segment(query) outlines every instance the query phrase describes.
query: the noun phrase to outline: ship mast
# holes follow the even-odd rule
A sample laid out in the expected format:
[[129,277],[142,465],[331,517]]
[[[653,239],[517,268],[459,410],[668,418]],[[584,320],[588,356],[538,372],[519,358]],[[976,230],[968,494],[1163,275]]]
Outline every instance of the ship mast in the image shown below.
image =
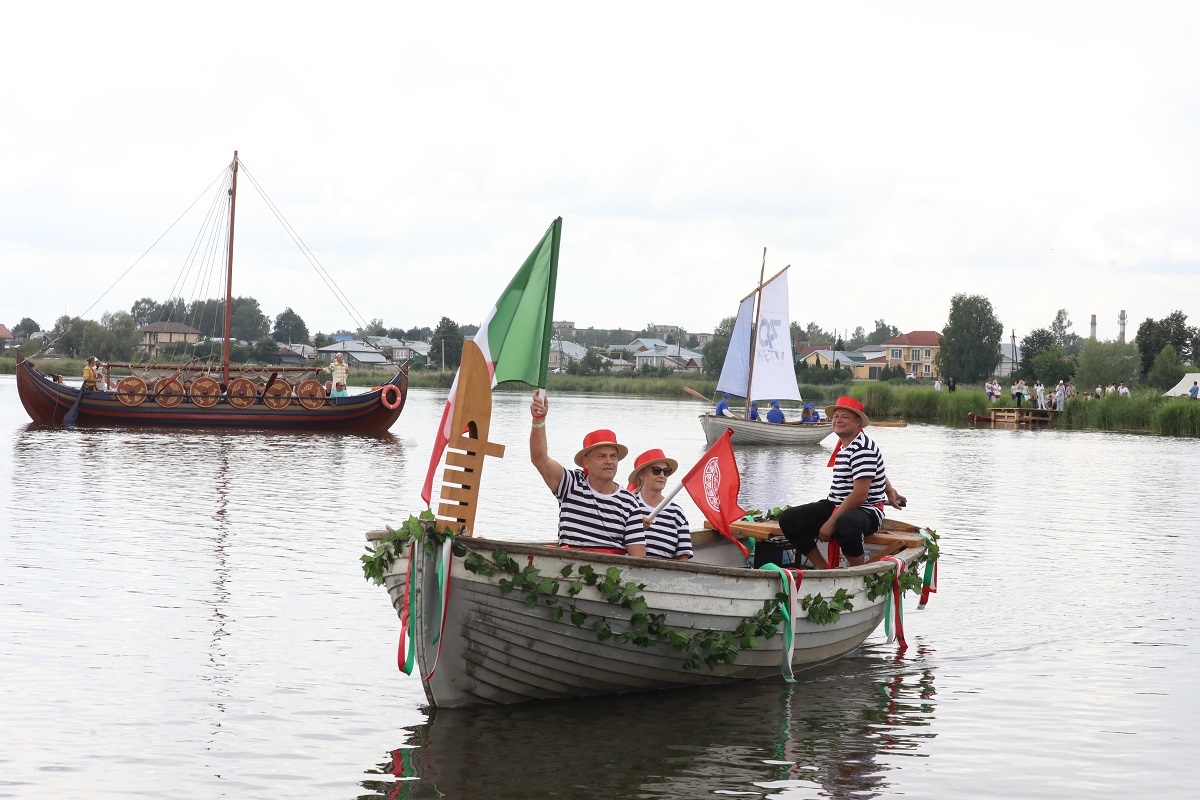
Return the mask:
[[745,400],[744,419],[749,420],[755,358],[755,348],[758,335],[759,317],[761,309],[761,295],[765,273],[765,262],[767,247],[764,248],[762,265],[760,269],[760,282],[756,291],[754,323],[750,336],[749,365]]
[[232,166],[232,179],[230,191],[230,207],[228,241],[228,245],[224,326],[224,337],[222,353],[222,361],[223,383],[228,386],[230,370],[230,353],[232,298],[232,274],[234,239],[235,209],[238,166],[238,152],[234,151]]

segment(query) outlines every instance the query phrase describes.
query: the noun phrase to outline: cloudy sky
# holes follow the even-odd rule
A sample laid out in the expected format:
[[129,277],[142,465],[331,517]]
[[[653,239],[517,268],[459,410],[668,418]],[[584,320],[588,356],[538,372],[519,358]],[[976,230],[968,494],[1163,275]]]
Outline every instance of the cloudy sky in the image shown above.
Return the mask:
[[[0,35],[0,323],[31,316],[46,328],[62,313],[96,318],[145,296],[166,298],[201,225],[195,209],[140,263],[112,286],[239,152],[245,164],[350,300],[359,316],[397,326],[478,322],[555,216],[565,218],[555,318],[598,327],[675,324],[708,331],[753,287],[766,246],[768,271],[791,263],[792,318],[842,330],[883,319],[903,330],[942,328],[954,293],[983,293],[1018,338],[1066,307],[1080,334],[1096,313],[1101,338],[1115,338],[1120,309],[1136,324],[1181,308],[1200,323],[1200,112],[1200,6],[1186,3],[605,3],[279,3],[119,4],[23,4],[7,7]],[[315,333],[355,324],[244,180],[239,186],[235,293],[256,296],[270,317],[292,306]]]

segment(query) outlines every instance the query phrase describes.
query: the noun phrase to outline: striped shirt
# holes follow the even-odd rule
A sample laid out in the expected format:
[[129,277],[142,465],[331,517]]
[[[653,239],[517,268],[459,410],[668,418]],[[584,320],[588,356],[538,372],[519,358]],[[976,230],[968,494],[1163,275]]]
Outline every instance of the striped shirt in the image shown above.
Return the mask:
[[[659,514],[649,528],[644,529],[646,556],[667,559],[674,559],[680,556],[693,557],[688,522],[681,507],[674,503],[668,503]],[[648,515],[654,507],[646,503],[640,494],[636,495],[640,504],[639,520]]]
[[840,448],[835,459],[833,480],[828,498],[832,502],[839,505],[853,492],[855,479],[872,478],[867,499],[862,508],[872,513],[882,522],[884,512],[877,506],[886,503],[886,473],[883,457],[876,444],[861,430],[851,443]]
[[565,470],[556,494],[559,502],[559,544],[571,547],[604,548],[625,551],[629,545],[642,544],[644,540],[640,503],[634,495],[623,487],[611,494],[601,494],[593,490],[582,470]]

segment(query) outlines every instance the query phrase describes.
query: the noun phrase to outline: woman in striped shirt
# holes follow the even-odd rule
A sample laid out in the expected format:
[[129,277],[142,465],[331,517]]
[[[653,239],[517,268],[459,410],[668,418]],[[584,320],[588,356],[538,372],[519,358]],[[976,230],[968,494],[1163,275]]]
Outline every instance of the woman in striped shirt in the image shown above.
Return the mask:
[[641,504],[634,495],[615,481],[619,461],[627,455],[629,449],[618,443],[612,431],[603,429],[591,432],[584,437],[583,446],[575,455],[574,462],[581,469],[568,470],[549,456],[545,420],[548,413],[548,402],[542,390],[537,390],[531,403],[532,425],[530,443],[530,460],[559,502],[558,544],[566,548],[642,557],[647,555],[642,523]]
[[830,566],[817,547],[817,541],[828,542],[835,538],[852,566],[864,563],[864,537],[878,530],[882,522],[885,502],[899,509],[906,505],[906,498],[898,494],[887,478],[883,457],[876,444],[862,431],[869,421],[861,402],[845,395],[825,410],[839,439],[827,466],[834,467],[834,475],[829,494],[826,499],[788,509],[779,517],[781,532],[820,570]]
[[[646,556],[684,561],[692,557],[691,539],[687,520],[681,507],[673,502],[665,506],[645,530]],[[662,450],[652,449],[641,454],[635,461],[635,467],[629,476],[629,488],[640,501],[642,515],[648,515],[661,502],[668,477],[679,468],[675,459],[666,458]]]

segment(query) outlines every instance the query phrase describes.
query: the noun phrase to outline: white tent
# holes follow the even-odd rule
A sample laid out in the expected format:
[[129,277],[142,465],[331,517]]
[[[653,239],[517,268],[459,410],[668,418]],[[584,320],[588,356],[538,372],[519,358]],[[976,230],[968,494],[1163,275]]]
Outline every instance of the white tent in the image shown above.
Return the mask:
[[1191,372],[1186,374],[1180,382],[1175,387],[1164,393],[1164,396],[1188,396],[1191,388],[1194,383],[1200,382],[1200,372]]

